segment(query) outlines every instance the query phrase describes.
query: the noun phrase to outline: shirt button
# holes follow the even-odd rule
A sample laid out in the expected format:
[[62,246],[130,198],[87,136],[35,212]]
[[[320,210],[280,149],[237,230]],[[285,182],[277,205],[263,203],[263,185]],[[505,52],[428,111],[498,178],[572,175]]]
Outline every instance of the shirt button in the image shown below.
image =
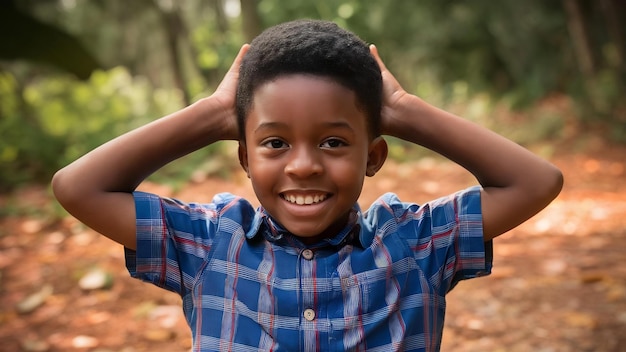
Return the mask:
[[313,251],[309,249],[306,249],[302,251],[302,255],[306,260],[310,260],[312,259],[314,255]]
[[308,321],[313,321],[315,318],[315,312],[313,309],[309,308],[305,310],[304,309],[303,317]]

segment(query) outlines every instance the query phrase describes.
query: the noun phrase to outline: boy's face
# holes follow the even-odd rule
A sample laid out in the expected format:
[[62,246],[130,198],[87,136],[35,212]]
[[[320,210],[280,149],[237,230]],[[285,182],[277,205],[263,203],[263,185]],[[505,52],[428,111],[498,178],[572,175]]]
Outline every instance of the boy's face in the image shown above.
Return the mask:
[[246,142],[241,144],[239,154],[242,165],[250,177],[253,188],[261,204],[270,215],[290,232],[308,242],[331,237],[344,227],[350,210],[359,197],[365,176],[374,174],[382,166],[387,154],[385,139],[377,138],[372,141],[369,137],[366,116],[357,106],[355,93],[329,79],[300,74],[284,76],[258,87],[245,126]]

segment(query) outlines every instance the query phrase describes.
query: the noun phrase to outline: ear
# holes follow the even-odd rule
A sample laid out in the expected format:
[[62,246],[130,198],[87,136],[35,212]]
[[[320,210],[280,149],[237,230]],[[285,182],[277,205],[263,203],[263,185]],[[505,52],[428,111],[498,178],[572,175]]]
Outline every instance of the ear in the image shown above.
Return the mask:
[[238,150],[238,155],[240,164],[247,175],[249,179],[250,177],[248,165],[247,151],[246,147],[245,142],[240,141],[239,143]]
[[375,175],[380,169],[383,165],[386,160],[388,153],[388,148],[387,144],[385,140],[381,135],[370,142],[368,156],[368,160],[366,170],[366,176],[370,177]]

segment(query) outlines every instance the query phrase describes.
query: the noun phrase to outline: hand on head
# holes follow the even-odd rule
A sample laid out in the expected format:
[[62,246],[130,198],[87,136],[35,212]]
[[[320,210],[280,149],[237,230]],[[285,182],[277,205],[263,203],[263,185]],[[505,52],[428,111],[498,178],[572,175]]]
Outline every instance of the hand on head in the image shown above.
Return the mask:
[[399,110],[402,102],[409,94],[405,91],[397,80],[393,75],[386,67],[384,63],[380,57],[376,46],[372,44],[369,47],[371,53],[377,61],[381,71],[383,82],[383,103],[381,115],[381,128],[382,134],[390,135],[394,135],[393,121],[400,118],[401,113]]
[[228,114],[232,127],[228,133],[223,139],[234,140],[238,139],[239,135],[237,123],[237,119],[235,107],[235,103],[239,74],[239,70],[242,60],[249,48],[249,44],[244,44],[237,55],[228,71],[221,82],[216,89],[212,96],[222,107]]

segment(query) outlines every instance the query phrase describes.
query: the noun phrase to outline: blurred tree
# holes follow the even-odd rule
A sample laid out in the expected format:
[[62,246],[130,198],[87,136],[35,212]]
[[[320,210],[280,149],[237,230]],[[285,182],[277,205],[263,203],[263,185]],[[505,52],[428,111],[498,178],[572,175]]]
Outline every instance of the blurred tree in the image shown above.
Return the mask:
[[[331,20],[357,33],[365,40],[378,46],[385,61],[407,89],[438,104],[450,103],[465,106],[471,97],[478,96],[491,103],[503,100],[515,108],[527,108],[556,93],[569,96],[579,109],[580,120],[593,122],[601,120],[611,126],[616,138],[626,141],[626,68],[625,64],[626,2],[615,0],[582,1],[578,0],[542,1],[381,0],[377,1],[339,0],[212,0],[133,0],[8,0],[0,3],[0,140],[0,188],[9,188],[16,182],[47,179],[56,168],[99,143],[140,123],[168,113],[210,93],[222,78],[241,44],[251,41],[263,28],[297,18],[317,18]],[[64,71],[85,81],[80,83]]]
[[241,15],[244,35],[246,42],[250,42],[263,30],[261,17],[258,11],[258,0],[240,0]]
[[623,40],[626,29],[625,21],[626,4],[615,0],[604,0],[592,3],[582,2],[578,0],[563,0],[563,6],[566,12],[569,33],[579,72],[579,85],[581,93],[576,93],[591,108],[585,111],[593,116],[599,115],[608,119],[626,123],[626,115],[623,110],[626,106],[623,99],[626,92],[624,81],[626,77],[626,66],[624,62],[624,44]]
[[5,0],[0,5],[0,56],[0,60],[24,60],[33,61],[53,66],[73,74],[80,79],[86,79],[95,70],[101,67],[96,59],[81,43],[76,37],[53,25],[44,22],[28,14],[18,10],[13,0]]
[[168,51],[175,85],[182,93],[184,106],[191,104],[191,98],[188,89],[183,67],[181,52],[181,44],[188,35],[188,30],[186,25],[181,16],[178,3],[171,1],[168,2],[155,0],[155,9],[160,14],[166,34],[167,51]]

